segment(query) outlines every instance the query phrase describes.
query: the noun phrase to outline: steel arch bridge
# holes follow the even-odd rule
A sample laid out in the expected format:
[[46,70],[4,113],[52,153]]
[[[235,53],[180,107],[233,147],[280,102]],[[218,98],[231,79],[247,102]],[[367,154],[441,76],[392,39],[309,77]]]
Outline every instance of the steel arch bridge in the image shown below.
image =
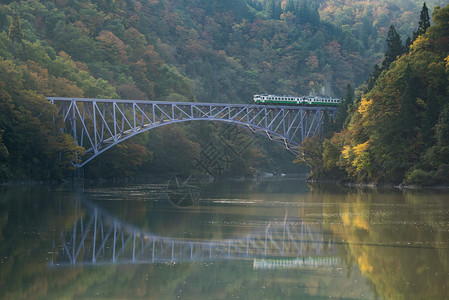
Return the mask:
[[86,148],[86,153],[81,162],[74,165],[78,168],[82,167],[94,158],[115,145],[137,134],[165,125],[188,121],[214,121],[228,123],[247,128],[251,131],[262,135],[282,145],[293,154],[297,154],[298,148],[304,139],[312,136],[321,132],[325,117],[335,118],[337,107],[288,106],[209,103],[172,102],[158,101],[130,100],[78,98],[47,97],[47,99],[58,107],[58,114],[62,116],[66,126],[60,129],[72,135],[78,145]]

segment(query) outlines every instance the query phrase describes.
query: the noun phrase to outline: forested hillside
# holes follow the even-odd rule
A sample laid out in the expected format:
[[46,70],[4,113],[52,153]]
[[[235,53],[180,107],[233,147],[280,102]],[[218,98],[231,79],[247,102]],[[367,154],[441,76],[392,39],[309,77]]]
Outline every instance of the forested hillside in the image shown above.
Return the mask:
[[364,88],[359,101],[349,107],[349,115],[342,131],[323,141],[317,138],[309,140],[304,146],[304,152],[321,153],[313,158],[304,156],[298,158],[314,167],[312,177],[318,178],[327,177],[363,182],[379,182],[429,185],[449,183],[449,7],[436,7],[433,13],[434,26],[430,26],[425,5],[421,14],[419,25],[412,38],[410,46],[403,44],[394,27],[390,27],[387,41],[388,47],[382,65],[378,67]]
[[[76,154],[82,152],[63,134],[58,132],[52,118],[54,110],[45,100],[44,96],[90,97],[184,101],[245,103],[251,101],[253,94],[262,92],[284,94],[324,94],[330,96],[343,96],[347,85],[358,86],[368,78],[374,64],[382,60],[389,23],[403,23],[399,33],[412,36],[411,28],[417,28],[420,1],[404,2],[335,1],[221,0],[202,1],[186,0],[112,0],[79,1],[75,0],[30,0],[26,1],[3,1],[0,5],[0,75],[1,97],[0,136],[0,180],[43,178],[58,178],[69,169]],[[218,134],[222,129],[212,125],[203,128],[195,123],[182,127],[164,128],[119,145],[99,159],[89,164],[90,174],[108,174],[112,176],[128,176],[138,172],[154,172],[163,165],[164,172],[185,173],[193,168],[195,160],[211,141],[219,139]],[[230,172],[249,174],[257,167],[272,168],[275,162],[263,158],[269,151],[271,157],[280,152],[270,144],[263,145],[256,139],[256,145],[245,150],[246,164],[230,168]],[[177,136],[171,156],[167,153],[166,136]],[[185,150],[181,156],[178,149]]]

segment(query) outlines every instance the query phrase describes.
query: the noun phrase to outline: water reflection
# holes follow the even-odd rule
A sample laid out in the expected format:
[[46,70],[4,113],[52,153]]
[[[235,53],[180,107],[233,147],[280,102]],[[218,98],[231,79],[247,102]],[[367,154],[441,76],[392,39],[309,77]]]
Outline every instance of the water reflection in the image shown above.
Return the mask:
[[[255,265],[260,268],[266,266],[270,268],[290,266],[319,266],[337,264],[336,247],[331,235],[325,232],[321,226],[304,222],[300,217],[290,217],[287,210],[283,220],[274,219],[263,220],[267,225],[261,228],[252,225],[252,232],[246,232],[245,236],[223,239],[202,240],[190,238],[177,238],[149,232],[120,220],[95,204],[86,200],[81,201],[82,195],[78,194],[74,212],[72,228],[63,228],[60,234],[62,247],[51,260],[51,266],[120,263],[120,264],[135,263],[191,262],[208,261],[214,261],[222,259],[244,259],[248,260],[259,259]],[[293,260],[281,260],[281,258],[296,258]]]
[[180,209],[167,203],[166,183],[100,187],[87,187],[82,193],[45,187],[0,187],[0,293],[2,299],[176,299],[319,299],[326,298],[365,299],[446,299],[448,294],[449,264],[449,194],[445,192],[413,192],[310,188],[298,181],[245,182],[241,181],[203,186],[199,204]]

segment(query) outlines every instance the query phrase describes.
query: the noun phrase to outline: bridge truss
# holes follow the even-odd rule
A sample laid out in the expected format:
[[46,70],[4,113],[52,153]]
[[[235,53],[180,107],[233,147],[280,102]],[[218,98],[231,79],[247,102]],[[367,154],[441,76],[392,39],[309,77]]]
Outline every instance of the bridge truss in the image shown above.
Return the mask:
[[337,109],[333,107],[289,106],[208,103],[195,103],[104,99],[71,98],[48,97],[49,101],[58,106],[58,114],[62,116],[65,123],[64,131],[72,135],[78,145],[86,148],[86,153],[81,162],[75,165],[80,168],[97,156],[120,142],[140,133],[157,127],[174,123],[189,121],[214,121],[228,123],[247,128],[253,132],[263,135],[276,142],[281,144],[292,153],[297,154],[298,148],[304,139],[312,136],[321,132],[326,117],[334,118]]

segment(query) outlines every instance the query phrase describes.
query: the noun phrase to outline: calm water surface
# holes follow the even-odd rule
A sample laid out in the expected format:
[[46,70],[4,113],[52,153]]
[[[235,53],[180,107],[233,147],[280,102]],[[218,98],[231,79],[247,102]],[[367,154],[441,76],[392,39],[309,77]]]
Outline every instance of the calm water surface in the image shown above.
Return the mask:
[[191,180],[107,186],[49,187],[0,187],[0,299],[330,299],[449,299],[449,193],[432,191],[419,192],[377,191],[309,186],[298,178],[267,181],[233,181],[208,184]]

